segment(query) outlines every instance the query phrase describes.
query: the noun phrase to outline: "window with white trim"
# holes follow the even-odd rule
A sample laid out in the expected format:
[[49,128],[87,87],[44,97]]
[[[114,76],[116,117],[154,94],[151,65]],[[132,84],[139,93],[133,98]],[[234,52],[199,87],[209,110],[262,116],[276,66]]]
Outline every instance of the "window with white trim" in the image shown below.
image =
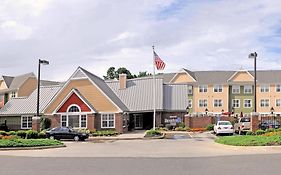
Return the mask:
[[188,99],[188,107],[191,108],[192,108],[192,99]]
[[193,87],[192,86],[188,86],[188,94],[193,94]]
[[208,88],[208,85],[199,85],[199,92],[202,93],[206,93]]
[[207,99],[200,99],[199,102],[199,107],[207,107]]
[[223,90],[223,86],[221,85],[214,85],[214,92],[222,92]]
[[269,85],[261,85],[260,88],[261,86],[260,91],[260,92],[264,93],[269,92]]
[[11,93],[11,98],[15,98],[16,96],[16,92],[14,91],[12,92]]
[[85,115],[81,115],[80,120],[80,127],[82,128],[86,128],[87,126],[87,116]]
[[252,92],[252,85],[245,85],[244,88],[244,94],[251,94]]
[[72,105],[74,106],[71,106],[68,110],[68,112],[80,112],[80,109],[76,106]]
[[281,84],[276,84],[276,92],[281,92]]
[[21,119],[21,128],[24,129],[31,129],[32,127],[32,116],[22,116]]
[[240,94],[240,86],[238,85],[233,85],[232,88],[232,93],[235,94]]
[[269,99],[261,99],[260,103],[260,107],[269,107]]
[[68,126],[67,121],[67,116],[66,115],[62,115],[61,118],[61,126],[64,127]]
[[276,99],[276,107],[281,107],[281,99]]
[[233,99],[232,102],[232,107],[237,108],[241,107],[240,106],[240,99]]
[[222,107],[222,100],[220,99],[215,99],[214,102],[214,107]]
[[115,114],[102,114],[101,117],[101,128],[115,128]]
[[244,108],[251,108],[252,106],[252,100],[250,99],[245,99],[244,102]]

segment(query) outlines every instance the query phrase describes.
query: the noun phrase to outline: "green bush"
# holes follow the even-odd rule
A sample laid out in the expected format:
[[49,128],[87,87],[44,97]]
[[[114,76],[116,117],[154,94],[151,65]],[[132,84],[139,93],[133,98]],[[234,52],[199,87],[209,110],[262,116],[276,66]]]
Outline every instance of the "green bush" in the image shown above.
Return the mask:
[[251,131],[247,131],[246,134],[247,135],[253,135],[255,134]]
[[257,135],[261,135],[265,134],[265,131],[263,130],[257,130],[255,134]]
[[207,131],[212,131],[214,128],[214,124],[209,124],[206,128]]
[[272,132],[276,132],[276,130],[272,128],[268,128],[270,129],[266,129],[265,132],[266,133]]
[[0,135],[5,136],[9,135],[6,133],[8,132],[3,131],[0,131]]
[[46,138],[46,134],[45,130],[42,131],[38,133],[38,138]]
[[33,130],[30,130],[26,131],[26,138],[29,139],[34,139],[38,138],[38,132]]
[[45,130],[50,128],[51,126],[51,119],[44,117],[43,116],[40,120],[40,126],[42,130]]
[[181,123],[178,123],[178,127],[183,128],[185,128],[185,124],[183,122],[179,122]]
[[91,131],[92,136],[114,136],[119,135],[117,134],[119,133],[114,130],[103,130],[99,131]]
[[0,141],[0,148],[11,147],[28,147],[43,146],[60,145],[64,144],[63,143],[57,140],[45,139],[3,139],[1,140]]
[[160,136],[163,134],[158,130],[147,130],[145,134],[145,137],[151,137],[156,136]]
[[16,132],[16,135],[22,138],[26,138],[26,131],[22,130],[20,130]]
[[11,131],[7,132],[7,135],[16,135],[16,132],[14,131]]

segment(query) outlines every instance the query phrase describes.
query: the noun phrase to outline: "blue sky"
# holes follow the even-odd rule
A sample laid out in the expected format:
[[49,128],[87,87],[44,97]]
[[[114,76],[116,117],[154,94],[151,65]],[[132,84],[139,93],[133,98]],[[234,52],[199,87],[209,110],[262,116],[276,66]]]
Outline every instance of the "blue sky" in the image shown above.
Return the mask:
[[175,72],[184,67],[191,70],[238,70],[241,66],[245,69],[252,69],[254,61],[247,58],[249,53],[254,51],[258,52],[258,69],[281,69],[281,36],[281,1],[263,0],[248,1],[238,0],[201,0],[112,0],[108,1],[100,0],[16,0],[1,0],[0,5],[0,75],[15,75],[30,72],[37,73],[37,62],[38,58],[48,59],[51,64],[42,68],[42,78],[53,80],[66,80],[79,65],[100,76],[105,75],[107,69],[111,66],[128,68],[133,74],[142,71],[152,71],[152,45],[155,45],[156,51],[166,64],[165,72]]

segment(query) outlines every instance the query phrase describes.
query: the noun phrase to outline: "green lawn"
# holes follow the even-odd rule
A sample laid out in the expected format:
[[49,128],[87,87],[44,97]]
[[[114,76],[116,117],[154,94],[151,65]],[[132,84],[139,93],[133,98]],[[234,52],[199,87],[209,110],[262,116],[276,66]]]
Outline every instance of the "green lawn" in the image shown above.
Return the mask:
[[0,142],[0,148],[15,147],[30,147],[45,146],[62,145],[63,143],[57,140],[43,139],[1,139]]
[[281,135],[265,136],[249,135],[245,135],[247,136],[234,136],[224,137],[220,137],[215,140],[218,144],[219,143],[227,145],[240,146],[264,146],[277,145],[281,145]]

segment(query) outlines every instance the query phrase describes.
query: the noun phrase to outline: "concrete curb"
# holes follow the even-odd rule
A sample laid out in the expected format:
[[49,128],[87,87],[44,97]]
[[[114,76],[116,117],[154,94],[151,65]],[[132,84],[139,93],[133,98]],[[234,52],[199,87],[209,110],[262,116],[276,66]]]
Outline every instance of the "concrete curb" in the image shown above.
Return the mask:
[[165,132],[164,134],[163,132],[161,136],[151,137],[144,137],[143,139],[147,140],[146,139],[148,140],[153,139],[164,139],[165,135]]
[[129,138],[124,138],[108,137],[93,137],[88,139],[87,141],[94,141],[109,140],[142,140],[157,139],[163,139],[165,135],[165,134],[164,132],[161,136],[153,137],[137,137],[133,138],[133,137],[131,138],[127,137]]
[[63,144],[64,145],[59,145],[45,146],[29,147],[14,147],[0,148],[0,151],[4,151],[19,150],[38,150],[45,149],[58,148],[62,148],[67,146]]

